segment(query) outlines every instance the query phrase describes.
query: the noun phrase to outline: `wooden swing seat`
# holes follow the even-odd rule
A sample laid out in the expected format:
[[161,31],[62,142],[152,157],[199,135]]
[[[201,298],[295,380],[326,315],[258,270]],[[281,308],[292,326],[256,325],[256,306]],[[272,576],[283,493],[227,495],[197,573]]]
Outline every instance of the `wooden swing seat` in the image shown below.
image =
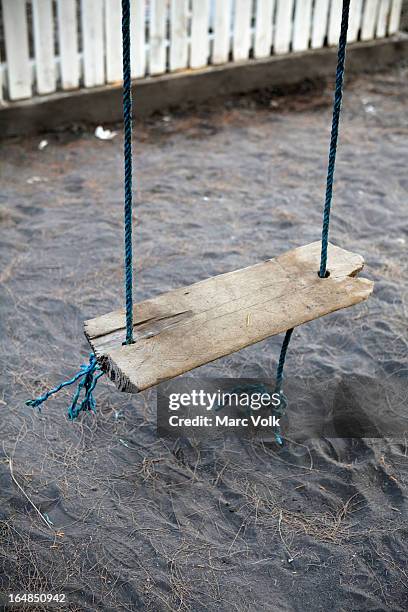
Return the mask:
[[136,393],[277,334],[340,309],[351,306],[367,299],[373,290],[373,281],[354,277],[363,267],[365,260],[359,255],[329,244],[328,257],[329,278],[321,279],[318,275],[321,245],[320,241],[287,252],[277,257],[246,268],[216,276],[136,304],[134,308],[134,344],[122,345],[125,335],[125,314],[123,309],[86,321],[85,334],[102,368],[121,391]]

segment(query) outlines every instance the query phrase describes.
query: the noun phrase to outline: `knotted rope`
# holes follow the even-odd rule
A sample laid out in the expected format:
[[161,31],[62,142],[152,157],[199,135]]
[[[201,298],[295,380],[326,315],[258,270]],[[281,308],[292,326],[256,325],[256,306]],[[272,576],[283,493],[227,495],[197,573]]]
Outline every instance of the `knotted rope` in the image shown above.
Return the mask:
[[[337,148],[340,118],[343,94],[348,25],[349,17],[350,0],[343,0],[341,27],[339,40],[334,99],[333,107],[331,135],[329,151],[324,211],[323,216],[321,250],[320,268],[318,273],[320,278],[324,279],[328,276],[327,265],[327,258],[330,218],[332,200]],[[289,329],[286,333],[282,346],[276,376],[276,392],[280,394],[281,398],[281,408],[285,410],[287,402],[282,390],[283,376],[283,371],[289,344],[294,329]],[[279,443],[278,437],[279,433],[276,438]]]

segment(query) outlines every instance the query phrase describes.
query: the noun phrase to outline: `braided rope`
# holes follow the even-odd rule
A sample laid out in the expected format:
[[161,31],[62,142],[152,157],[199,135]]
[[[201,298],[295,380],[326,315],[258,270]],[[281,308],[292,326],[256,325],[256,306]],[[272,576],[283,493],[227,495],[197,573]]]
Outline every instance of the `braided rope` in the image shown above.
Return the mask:
[[133,344],[133,271],[132,260],[133,256],[132,249],[132,103],[131,80],[130,39],[130,0],[122,0],[122,31],[123,53],[123,109],[124,131],[124,189],[125,193],[124,208],[124,214],[125,234],[124,238],[125,254],[125,290],[126,312],[126,339],[124,344]]
[[[287,405],[287,399],[282,389],[284,374],[283,376],[285,362],[289,345],[294,329],[294,328],[287,330],[282,344],[277,370],[275,388],[275,393],[279,395],[280,399],[280,406],[275,410],[275,414],[282,416],[285,412]],[[283,441],[281,435],[281,426],[275,428],[275,439],[279,445],[283,445]]]
[[339,128],[339,124],[343,94],[343,90],[348,24],[349,16],[350,0],[344,0],[343,3],[341,27],[338,50],[338,57],[336,73],[336,80],[333,109],[332,123],[327,176],[325,201],[322,230],[321,257],[319,276],[324,279],[327,273],[327,258],[330,218],[331,207],[333,194],[333,188],[336,158]]
[[276,379],[275,392],[281,394],[282,392],[283,374],[286,357],[288,348],[294,328],[287,330],[281,349],[277,370]]
[[[327,257],[331,206],[332,200],[337,148],[339,128],[343,91],[348,24],[349,16],[350,0],[343,0],[341,27],[339,40],[335,90],[334,97],[331,134],[327,175],[325,201],[322,229],[321,256],[319,274],[320,278],[324,278],[328,275],[327,268]],[[283,414],[287,405],[287,400],[282,390],[284,366],[290,341],[293,333],[293,329],[289,329],[286,333],[281,349],[277,370],[276,379],[276,393],[279,393],[281,401],[279,413]],[[279,430],[275,436],[279,444],[283,443]]]
[[[125,243],[125,281],[126,315],[126,339],[124,344],[133,344],[133,278],[132,255],[132,107],[131,84],[130,39],[130,0],[122,0],[123,74],[123,108],[124,130],[124,181],[125,201],[124,205]],[[96,404],[93,393],[98,380],[103,374],[94,354],[90,354],[89,365],[82,364],[79,371],[69,380],[62,383],[35,399],[26,401],[27,405],[41,409],[42,403],[65,387],[80,381],[68,409],[68,417],[72,420],[77,418],[81,411],[95,411]],[[84,396],[80,404],[78,404],[82,389],[84,392]]]

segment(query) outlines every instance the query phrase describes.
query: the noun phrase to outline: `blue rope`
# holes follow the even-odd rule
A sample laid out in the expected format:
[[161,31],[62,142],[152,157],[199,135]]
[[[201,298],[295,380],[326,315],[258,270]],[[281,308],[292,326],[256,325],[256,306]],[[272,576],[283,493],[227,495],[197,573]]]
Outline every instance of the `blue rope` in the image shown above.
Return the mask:
[[[123,53],[123,107],[124,129],[124,184],[125,198],[124,207],[125,241],[125,285],[126,307],[126,338],[124,344],[133,344],[133,278],[132,255],[132,105],[131,82],[130,41],[130,0],[122,0],[122,31]],[[97,381],[103,374],[94,354],[90,354],[89,364],[81,364],[80,371],[71,378],[37,398],[26,402],[29,406],[41,408],[42,403],[65,387],[71,385],[80,380],[79,384],[68,409],[68,416],[71,420],[76,419],[82,411],[95,411],[96,404],[93,394]],[[79,403],[82,390],[84,394],[82,401]]]
[[332,199],[338,137],[341,108],[342,103],[347,39],[350,0],[343,0],[341,28],[338,50],[338,57],[336,75],[336,80],[333,109],[332,123],[326,186],[326,191],[322,231],[321,256],[319,275],[321,278],[325,278],[327,274],[327,258],[330,216]]
[[[275,388],[275,393],[279,394],[280,398],[280,403],[279,408],[274,412],[283,417],[287,407],[287,399],[282,389],[284,375],[283,375],[287,352],[294,329],[292,328],[287,330],[285,336],[281,349],[277,370]],[[283,445],[283,441],[281,435],[281,428],[280,426],[276,428],[275,434],[275,438],[279,445]]]
[[[327,274],[327,258],[330,218],[337,149],[340,116],[342,103],[348,26],[350,2],[350,0],[343,0],[341,28],[338,49],[338,59],[337,63],[331,134],[327,175],[325,202],[323,218],[322,232],[321,255],[319,274],[320,278],[326,278]],[[283,373],[287,352],[293,331],[293,329],[289,329],[286,333],[282,346],[276,374],[276,393],[280,394],[281,402],[278,413],[283,414],[287,406],[287,399],[282,390],[283,380]],[[282,445],[283,441],[278,430],[275,434],[276,440]]]
[[[26,401],[26,405],[33,407],[38,407],[41,412],[41,404],[65,387],[72,385],[82,378],[72,399],[71,404],[68,409],[68,418],[71,420],[75,419],[83,411],[95,411],[96,403],[92,393],[98,380],[103,374],[94,354],[91,352],[88,364],[82,364],[79,371],[69,380],[62,383],[35,399]],[[78,407],[78,403],[82,389],[84,389],[84,396]]]
[[287,330],[281,349],[280,356],[277,369],[276,380],[275,393],[282,393],[283,376],[283,372],[287,353],[288,348],[292,334],[294,330],[294,328]]
[[125,238],[125,288],[126,310],[126,339],[124,344],[131,344],[134,342],[133,337],[133,278],[132,255],[132,103],[131,80],[130,39],[130,0],[122,0],[122,32],[123,54],[123,108],[124,130],[124,189],[125,193],[124,210]]

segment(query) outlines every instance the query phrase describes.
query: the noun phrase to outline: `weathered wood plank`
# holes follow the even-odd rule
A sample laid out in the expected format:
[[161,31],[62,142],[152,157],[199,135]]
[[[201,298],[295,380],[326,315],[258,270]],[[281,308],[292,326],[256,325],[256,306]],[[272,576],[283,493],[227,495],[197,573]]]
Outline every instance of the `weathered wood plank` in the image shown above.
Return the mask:
[[217,276],[136,304],[134,310],[134,345],[123,346],[125,321],[124,310],[119,310],[85,322],[85,333],[102,367],[121,390],[131,392],[140,391],[274,335],[332,312],[358,303],[368,298],[374,286],[370,280],[353,278],[363,267],[364,262],[361,256],[330,245],[329,252],[330,278],[320,279],[317,273],[320,255],[320,242],[315,242],[254,266]]

